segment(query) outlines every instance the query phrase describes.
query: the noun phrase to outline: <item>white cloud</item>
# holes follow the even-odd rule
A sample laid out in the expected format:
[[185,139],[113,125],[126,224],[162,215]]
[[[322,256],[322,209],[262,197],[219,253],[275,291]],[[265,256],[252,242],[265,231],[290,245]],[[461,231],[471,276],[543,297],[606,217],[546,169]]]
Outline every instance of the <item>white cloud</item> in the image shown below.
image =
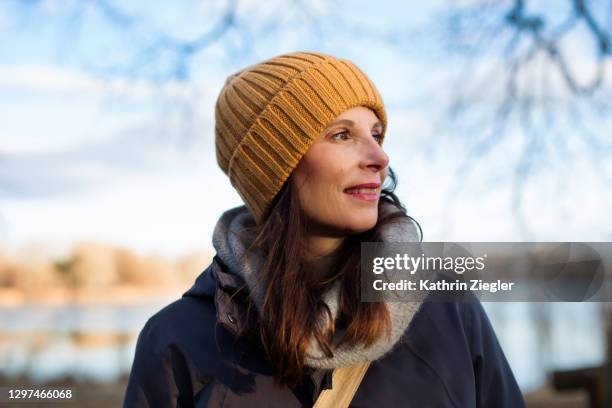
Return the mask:
[[123,245],[143,251],[175,256],[189,251],[211,248],[211,236],[215,223],[222,212],[241,203],[240,199],[221,170],[206,162],[185,162],[163,173],[142,175],[125,175],[114,183],[103,186],[86,194],[48,198],[39,198],[34,200],[12,199],[3,200],[1,214],[8,222],[5,242],[12,247],[20,247],[34,240],[68,246],[77,240],[88,239]]
[[36,92],[80,96],[94,96],[92,97],[119,95],[125,98],[142,100],[159,96],[179,98],[189,98],[195,90],[204,91],[205,84],[200,84],[172,82],[159,85],[147,83],[142,81],[137,82],[119,78],[115,79],[106,79],[96,76],[75,71],[47,66],[15,65],[0,67],[0,91]]

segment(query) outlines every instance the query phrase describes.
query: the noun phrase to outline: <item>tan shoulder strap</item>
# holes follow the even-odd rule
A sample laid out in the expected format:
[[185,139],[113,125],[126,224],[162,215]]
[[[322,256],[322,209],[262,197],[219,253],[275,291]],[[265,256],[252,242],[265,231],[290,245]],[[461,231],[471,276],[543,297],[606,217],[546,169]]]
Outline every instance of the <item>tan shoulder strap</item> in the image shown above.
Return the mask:
[[314,405],[314,408],[344,408],[348,407],[356,392],[371,362],[367,362],[346,367],[338,368],[333,371],[332,378],[332,389],[326,389],[322,391]]

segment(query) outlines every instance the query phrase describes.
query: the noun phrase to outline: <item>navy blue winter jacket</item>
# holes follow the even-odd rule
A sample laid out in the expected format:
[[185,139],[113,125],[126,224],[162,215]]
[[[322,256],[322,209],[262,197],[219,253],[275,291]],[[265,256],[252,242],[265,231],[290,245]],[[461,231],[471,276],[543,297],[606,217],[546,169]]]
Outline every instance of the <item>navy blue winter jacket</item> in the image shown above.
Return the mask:
[[[322,390],[333,387],[330,370],[308,369],[304,374],[304,381],[297,389],[278,388],[273,385],[271,366],[263,357],[261,345],[242,337],[246,318],[238,297],[230,298],[234,290],[243,283],[227,273],[217,256],[212,263],[197,279],[193,287],[178,300],[162,309],[148,320],[139,335],[134,359],[124,400],[124,407],[311,407]],[[350,407],[481,408],[519,408],[525,406],[521,393],[484,310],[476,297],[470,302],[423,302],[401,339],[388,354],[371,364],[351,403]]]

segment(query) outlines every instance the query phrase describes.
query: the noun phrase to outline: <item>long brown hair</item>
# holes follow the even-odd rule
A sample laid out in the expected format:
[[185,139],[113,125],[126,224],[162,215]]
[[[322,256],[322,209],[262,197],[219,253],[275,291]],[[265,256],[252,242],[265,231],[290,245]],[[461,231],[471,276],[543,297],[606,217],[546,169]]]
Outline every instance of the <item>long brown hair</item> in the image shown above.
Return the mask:
[[[398,181],[391,168],[382,190],[379,204],[377,224],[371,229],[362,233],[348,236],[336,251],[337,263],[333,265],[334,275],[322,281],[306,269],[306,241],[309,225],[300,207],[297,195],[289,178],[277,195],[261,224],[253,226],[249,232],[257,237],[248,250],[262,251],[264,260],[260,275],[264,284],[261,311],[249,329],[249,334],[260,340],[267,358],[272,363],[275,385],[294,387],[300,383],[305,369],[305,354],[311,338],[315,339],[327,357],[333,356],[331,344],[337,326],[344,325],[345,332],[339,344],[370,346],[382,335],[390,336],[391,324],[389,313],[383,302],[360,302],[360,243],[381,241],[381,232],[385,225],[400,217],[408,217],[418,225],[407,213],[394,191]],[[331,318],[331,312],[321,297],[338,278],[342,281],[337,322],[321,331],[319,324],[321,313],[327,313]],[[383,201],[393,204],[399,211],[382,213],[381,206]],[[254,305],[249,300],[248,309],[250,314]]]

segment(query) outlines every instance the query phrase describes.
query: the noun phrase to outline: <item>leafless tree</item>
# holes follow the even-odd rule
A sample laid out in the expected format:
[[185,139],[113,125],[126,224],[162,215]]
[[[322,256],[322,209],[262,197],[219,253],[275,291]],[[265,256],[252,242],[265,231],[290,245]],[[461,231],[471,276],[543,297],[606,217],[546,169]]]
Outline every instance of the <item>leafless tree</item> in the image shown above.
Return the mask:
[[[558,0],[554,1],[516,0],[474,0],[452,1],[437,13],[427,29],[434,36],[418,37],[415,29],[375,23],[369,26],[351,19],[351,12],[336,1],[323,3],[298,0],[278,0],[269,7],[260,6],[244,11],[245,0],[229,0],[211,3],[210,15],[203,16],[203,30],[190,36],[181,36],[155,25],[144,16],[127,10],[122,3],[111,0],[71,0],[50,12],[43,1],[12,1],[23,24],[32,24],[53,19],[63,41],[58,41],[61,53],[69,56],[84,28],[95,18],[107,28],[111,49],[117,49],[115,56],[79,54],[80,62],[93,72],[110,77],[123,76],[146,79],[161,84],[170,81],[186,81],[192,78],[196,58],[207,49],[218,47],[226,51],[227,62],[247,61],[259,42],[279,39],[287,22],[302,29],[315,45],[337,32],[391,46],[401,50],[411,43],[435,39],[431,49],[438,49],[453,77],[447,115],[452,121],[452,129],[466,141],[467,154],[457,172],[449,197],[462,189],[478,161],[488,156],[510,138],[521,143],[521,153],[507,159],[513,163],[513,206],[527,233],[528,229],[521,208],[525,183],[541,163],[553,160],[567,162],[580,149],[592,158],[591,162],[604,182],[609,183],[611,178],[603,163],[612,152],[612,141],[602,127],[609,115],[612,98],[610,79],[612,0]],[[167,110],[182,109],[181,114],[189,121],[191,108],[173,101]],[[213,12],[213,5],[222,5],[221,9]]]
[[562,162],[569,162],[574,157],[570,144],[584,150],[604,182],[611,182],[603,163],[612,153],[611,133],[603,131],[612,107],[611,66],[612,2],[601,0],[530,1],[524,0],[501,1],[474,0],[465,2],[456,2],[438,17],[444,22],[443,39],[447,43],[446,56],[460,67],[455,73],[455,86],[448,114],[465,134],[476,135],[468,142],[469,152],[456,175],[452,194],[456,194],[476,162],[501,145],[509,135],[521,137],[521,153],[514,159],[513,206],[522,221],[521,204],[525,183],[537,165],[555,156]]

